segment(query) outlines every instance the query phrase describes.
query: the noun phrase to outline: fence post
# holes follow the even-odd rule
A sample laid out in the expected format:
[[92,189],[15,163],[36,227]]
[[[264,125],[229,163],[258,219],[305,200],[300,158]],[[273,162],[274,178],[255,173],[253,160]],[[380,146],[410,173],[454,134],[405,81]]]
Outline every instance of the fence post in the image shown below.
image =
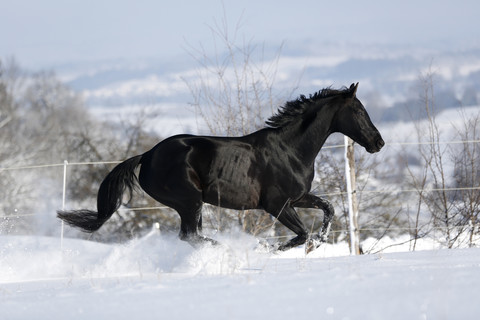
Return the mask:
[[[67,173],[68,160],[64,160],[63,171],[63,185],[62,204],[62,210],[65,210],[66,202],[66,185],[67,179],[66,180]],[[62,219],[61,226],[61,249],[63,252],[63,248],[64,230],[64,222]]]
[[358,224],[358,206],[356,194],[355,164],[354,153],[354,148],[352,139],[344,135],[345,151],[345,174],[346,180],[347,194],[349,213],[349,223],[350,245],[350,250],[352,255],[359,255],[360,253],[359,239]]

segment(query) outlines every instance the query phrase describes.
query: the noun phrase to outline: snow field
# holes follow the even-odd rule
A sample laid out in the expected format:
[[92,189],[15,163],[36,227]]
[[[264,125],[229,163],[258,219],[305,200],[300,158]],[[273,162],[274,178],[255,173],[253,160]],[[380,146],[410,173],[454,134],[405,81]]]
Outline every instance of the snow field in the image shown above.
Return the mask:
[[477,319],[479,310],[477,293],[480,282],[480,248],[465,249],[386,253],[349,257],[346,244],[326,245],[305,258],[302,247],[275,255],[254,249],[257,245],[256,239],[242,234],[220,235],[215,238],[223,242],[223,247],[207,247],[195,250],[174,236],[160,235],[153,232],[142,238],[133,240],[125,244],[102,244],[67,238],[61,251],[59,239],[27,236],[0,236],[0,319],[131,319],[135,317],[141,319],[287,319],[295,318],[336,319]]

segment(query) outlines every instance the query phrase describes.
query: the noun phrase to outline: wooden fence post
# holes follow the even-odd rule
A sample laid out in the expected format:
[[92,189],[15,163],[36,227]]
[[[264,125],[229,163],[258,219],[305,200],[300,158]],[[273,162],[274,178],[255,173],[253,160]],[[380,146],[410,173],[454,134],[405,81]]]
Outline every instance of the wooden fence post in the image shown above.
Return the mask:
[[[64,160],[63,171],[63,185],[62,204],[62,210],[65,210],[66,202],[66,191],[67,175],[67,171],[68,161],[66,160]],[[61,226],[61,250],[63,251],[64,230],[64,223],[62,219]]]
[[345,175],[346,179],[347,193],[349,213],[349,223],[350,245],[350,251],[352,255],[359,255],[360,253],[359,237],[358,224],[358,205],[356,191],[355,166],[355,162],[353,140],[346,136],[344,137],[345,149]]

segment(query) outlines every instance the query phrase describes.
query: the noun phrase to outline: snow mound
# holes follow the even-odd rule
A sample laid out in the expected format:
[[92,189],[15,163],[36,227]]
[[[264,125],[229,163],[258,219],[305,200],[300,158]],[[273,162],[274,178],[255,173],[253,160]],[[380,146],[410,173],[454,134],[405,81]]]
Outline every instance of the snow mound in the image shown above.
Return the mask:
[[239,273],[261,269],[267,262],[271,254],[254,251],[258,241],[252,237],[245,235],[233,238],[224,236],[219,239],[221,246],[215,246],[207,245],[197,250],[172,235],[160,235],[152,232],[141,238],[132,240],[124,244],[104,244],[82,240],[72,239],[65,239],[62,250],[60,239],[44,237],[18,236],[6,236],[0,237],[0,283],[32,281],[50,279],[96,278],[117,277],[141,277],[147,274],[156,275],[163,273],[202,274],[210,275]]
[[[60,239],[47,237],[17,236],[0,236],[0,283],[33,281],[53,279],[82,279],[101,278],[158,276],[162,274],[207,275],[218,275],[241,274],[264,271],[273,265],[277,265],[276,260],[289,259],[300,260],[345,256],[349,255],[348,243],[343,242],[336,244],[324,244],[306,256],[303,246],[283,252],[270,252],[261,246],[256,238],[241,232],[233,234],[217,234],[214,238],[220,242],[220,246],[206,245],[199,249],[195,249],[175,235],[161,235],[153,231],[143,237],[120,244],[106,244],[76,239],[65,239],[62,246]],[[388,251],[408,251],[408,244],[402,247],[393,247]],[[418,248],[435,248],[419,242]],[[364,241],[367,248],[372,241]]]

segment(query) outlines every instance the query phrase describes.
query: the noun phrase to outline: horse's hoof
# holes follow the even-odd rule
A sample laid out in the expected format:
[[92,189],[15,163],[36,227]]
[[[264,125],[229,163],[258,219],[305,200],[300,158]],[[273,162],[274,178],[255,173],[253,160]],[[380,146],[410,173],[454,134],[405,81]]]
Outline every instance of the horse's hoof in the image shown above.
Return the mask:
[[308,241],[307,241],[305,245],[305,254],[308,254],[316,249],[320,246],[320,243],[317,241],[312,239]]
[[305,245],[305,253],[308,254],[318,248],[321,244],[326,242],[325,237],[324,237],[320,235],[317,235],[310,237],[307,241]]

